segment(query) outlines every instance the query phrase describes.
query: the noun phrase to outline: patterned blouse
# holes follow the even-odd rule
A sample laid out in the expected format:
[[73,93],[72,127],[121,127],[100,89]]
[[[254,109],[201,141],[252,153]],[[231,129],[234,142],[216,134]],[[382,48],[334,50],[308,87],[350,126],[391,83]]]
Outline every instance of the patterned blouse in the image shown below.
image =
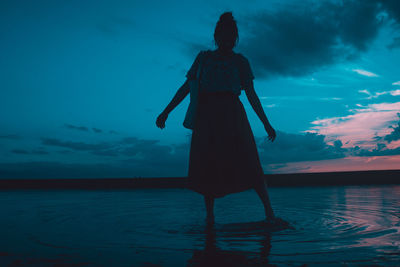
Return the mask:
[[187,79],[196,79],[196,75],[199,63],[202,59],[202,64],[200,72],[200,86],[199,90],[214,91],[231,91],[240,96],[241,90],[249,86],[254,78],[249,62],[246,57],[239,53],[232,52],[230,55],[222,55],[215,51],[208,50],[199,52],[194,62],[186,75]]

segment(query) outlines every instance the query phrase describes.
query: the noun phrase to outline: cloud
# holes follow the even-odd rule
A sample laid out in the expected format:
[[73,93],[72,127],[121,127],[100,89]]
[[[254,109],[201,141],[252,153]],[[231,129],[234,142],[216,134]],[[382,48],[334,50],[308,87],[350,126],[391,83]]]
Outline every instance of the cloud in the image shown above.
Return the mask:
[[[88,132],[90,131],[90,129],[95,133],[104,133],[105,131],[99,128],[93,127],[92,128],[85,126],[78,126],[70,124],[64,124],[65,127],[69,129]],[[107,132],[110,134],[117,134],[119,133],[113,130],[111,130]]]
[[305,161],[338,158],[344,157],[344,150],[342,150],[342,143],[339,141],[329,146],[325,141],[325,136],[315,133],[293,134],[282,132],[277,132],[277,138],[273,143],[266,140],[257,139],[261,161],[263,165],[270,164],[279,164],[289,162]]
[[15,149],[11,150],[12,153],[19,154],[28,154],[30,153],[26,150],[22,149]]
[[[158,144],[157,140],[145,140],[137,138],[129,138],[129,144],[122,142],[109,143],[110,148],[106,149],[101,143],[95,144],[88,144],[81,142],[70,142],[47,138],[42,141],[46,144],[52,146],[68,147],[74,149],[76,153],[88,152],[93,154],[107,157],[113,155],[112,160],[108,159],[104,162],[95,163],[83,161],[79,164],[63,162],[47,161],[33,161],[5,164],[7,163],[0,164],[0,178],[72,178],[133,177],[137,176],[148,177],[187,176],[188,168],[188,161],[190,144],[188,143],[165,145]],[[93,161],[93,158],[88,158],[89,161]]]
[[355,153],[355,155],[363,157],[380,156],[387,156],[400,155],[400,147],[399,147],[392,149],[387,148],[385,144],[379,143],[374,149],[370,150],[366,150],[366,149],[358,151],[358,153]]
[[37,149],[30,151],[23,149],[14,149],[10,151],[15,154],[22,154],[26,155],[31,154],[42,155],[46,155],[50,153],[42,149]]
[[64,124],[65,127],[69,129],[83,131],[87,131],[89,130],[88,127],[82,126],[77,126],[69,124]]
[[[39,161],[23,162],[16,164],[0,164],[0,177],[50,178],[109,177],[126,177],[141,176],[145,177],[186,176],[188,171],[188,166],[190,142],[184,142],[180,144],[162,145],[158,140],[142,139],[135,137],[126,137],[113,142],[88,143],[77,141],[65,141],[53,138],[42,138],[42,145],[59,147],[71,149],[75,153],[88,152],[92,154],[112,158],[103,163],[96,164],[83,162],[79,164]],[[258,137],[257,142],[261,160],[265,171],[272,171],[272,164],[284,164],[290,161],[296,161],[328,159],[344,157],[341,142],[330,145],[325,143],[324,136],[312,133],[300,134],[290,134],[278,131],[278,137],[273,144]],[[27,155],[33,152],[25,151]]]
[[[389,143],[391,143],[393,141],[400,140],[400,120],[397,124],[397,126],[391,127],[394,130],[388,134],[382,138]],[[399,117],[400,119],[400,113],[397,113],[397,114]]]
[[7,135],[0,135],[0,139],[5,139],[18,140],[22,138],[18,135],[16,134],[9,134]]
[[358,146],[371,149],[376,145],[376,136],[386,136],[391,132],[389,127],[398,121],[398,114],[400,111],[400,102],[396,102],[394,103],[389,103],[369,104],[366,106],[359,105],[357,109],[349,110],[353,113],[346,116],[321,119],[311,122],[314,126],[310,127],[310,132],[315,132],[326,136],[328,141],[340,140],[344,143],[344,147],[351,147]]
[[393,82],[392,85],[400,85],[400,81],[396,81],[398,82]]
[[352,71],[357,73],[363,76],[372,77],[378,77],[378,75],[374,73],[364,70],[360,69],[352,69]]
[[[238,49],[249,58],[254,73],[257,78],[266,78],[277,75],[284,76],[301,76],[310,74],[332,64],[354,60],[367,51],[371,44],[376,38],[380,29],[384,26],[393,25],[394,32],[398,32],[398,25],[400,20],[399,11],[399,2],[395,0],[350,0],[348,1],[305,1],[300,5],[280,5],[275,9],[264,10],[237,18],[241,25],[241,30],[247,33],[240,40]],[[200,50],[207,49],[207,45],[185,42],[188,46],[191,55]],[[358,74],[376,77],[374,73],[358,69]],[[396,48],[400,37],[394,37],[393,43],[387,47]]]
[[42,138],[42,145],[59,147],[71,149],[76,152],[87,152],[97,156],[112,157],[120,164],[129,165],[143,175],[153,173],[157,173],[162,176],[169,174],[185,176],[187,171],[187,164],[190,144],[187,142],[180,144],[165,145],[159,144],[159,140],[146,139],[142,139],[135,137],[126,137],[113,142],[105,142],[89,143],[78,141],[65,141],[53,138]]
[[392,91],[388,92],[393,96],[400,96],[400,90],[394,90]]
[[68,148],[73,150],[82,151],[90,151],[105,150],[113,147],[112,144],[105,142],[97,143],[93,144],[81,142],[69,141],[63,141],[58,139],[52,138],[41,138],[42,142],[42,144],[48,146],[52,146]]
[[364,99],[374,99],[380,97],[380,96],[389,94],[393,96],[396,96],[400,95],[400,90],[385,91],[372,93],[366,89],[365,89],[357,91],[360,93],[366,94],[369,96]]
[[[12,177],[24,176],[29,178],[36,177],[42,177],[60,178],[65,177],[69,178],[88,177],[131,177],[136,176],[151,177],[158,176],[162,177],[169,176],[187,176],[190,147],[190,135],[188,140],[179,144],[160,144],[159,140],[130,137],[121,138],[112,142],[106,142],[88,143],[80,141],[69,141],[52,138],[41,138],[41,144],[47,147],[54,147],[67,148],[71,155],[65,157],[77,157],[77,153],[87,153],[101,157],[89,157],[83,157],[80,164],[68,163],[68,158],[64,162],[40,161],[21,162],[18,169],[17,164],[5,165],[0,165],[0,178],[6,174]],[[259,154],[265,171],[270,171],[272,164],[285,164],[286,162],[312,160],[328,159],[344,157],[344,150],[340,141],[330,145],[325,142],[325,137],[314,133],[298,134],[290,134],[279,131],[277,139],[272,143],[261,138],[257,138]],[[34,150],[15,151],[15,153],[32,154],[37,153],[40,149]],[[101,161],[97,163],[93,165],[93,161]],[[99,173],[99,169],[105,171]]]
[[358,92],[363,94],[367,94],[369,96],[366,99],[378,98],[380,95],[386,94],[386,92],[378,92],[374,94],[370,93],[367,89],[362,89],[364,90],[359,90]]
[[377,35],[378,31],[383,24],[377,15],[380,11],[380,5],[375,1],[349,1],[343,2],[320,1],[316,2],[309,2],[301,7],[293,8],[284,7],[275,11],[261,11],[257,14],[243,18],[246,30],[250,35],[247,39],[241,40],[241,48],[254,66],[256,74],[260,77],[266,77],[273,75],[302,76],[318,70],[322,67],[342,61],[350,60],[358,57],[360,53],[366,51]]
[[375,0],[382,5],[382,10],[386,11],[397,23],[400,21],[400,2],[397,0]]
[[162,145],[158,144],[159,140],[144,139],[140,139],[135,137],[125,137],[118,141],[112,142],[106,142],[88,143],[80,141],[65,141],[54,138],[41,138],[42,142],[42,145],[60,147],[66,148],[77,151],[83,151],[90,152],[97,155],[110,156],[118,156],[122,155],[127,156],[137,156],[144,157],[148,159],[152,158],[156,155],[166,154],[170,153],[172,149],[170,146]]

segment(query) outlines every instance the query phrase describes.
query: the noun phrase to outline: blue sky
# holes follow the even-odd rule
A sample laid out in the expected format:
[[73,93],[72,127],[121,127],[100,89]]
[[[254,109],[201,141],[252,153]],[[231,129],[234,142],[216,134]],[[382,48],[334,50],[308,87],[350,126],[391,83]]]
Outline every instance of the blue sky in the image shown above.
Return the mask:
[[0,178],[47,178],[165,176],[186,176],[189,151],[190,131],[182,127],[182,123],[188,103],[188,98],[171,113],[163,131],[155,127],[155,119],[168,103],[185,78],[185,74],[201,49],[214,49],[213,32],[218,17],[225,11],[232,11],[239,28],[239,46],[234,49],[248,58],[255,76],[255,87],[269,119],[278,132],[277,140],[272,144],[265,141],[266,133],[244,95],[241,96],[256,138],[265,173],[378,169],[400,169],[400,133],[399,129],[400,97],[400,73],[397,66],[400,61],[400,3],[394,0],[337,1],[56,1],[7,1],[0,2],[0,47],[3,52],[0,59]]

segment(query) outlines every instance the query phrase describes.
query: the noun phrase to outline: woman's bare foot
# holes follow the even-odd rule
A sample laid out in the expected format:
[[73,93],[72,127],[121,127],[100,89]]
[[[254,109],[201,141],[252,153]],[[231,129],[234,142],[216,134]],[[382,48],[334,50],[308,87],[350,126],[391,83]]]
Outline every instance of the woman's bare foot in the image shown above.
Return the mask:
[[290,225],[290,223],[286,221],[281,218],[277,217],[269,217],[271,218],[267,218],[266,221],[267,224],[276,227],[283,228],[287,228],[294,229],[294,227]]
[[267,220],[274,219],[275,217],[275,215],[272,209],[272,207],[268,206],[266,206],[264,210],[265,210],[266,221]]

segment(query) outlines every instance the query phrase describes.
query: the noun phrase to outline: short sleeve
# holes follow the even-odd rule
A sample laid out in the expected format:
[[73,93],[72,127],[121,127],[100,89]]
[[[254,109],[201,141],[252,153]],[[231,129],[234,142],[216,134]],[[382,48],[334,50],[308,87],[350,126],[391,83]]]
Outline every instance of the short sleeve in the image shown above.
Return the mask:
[[202,57],[203,53],[203,51],[200,51],[196,57],[192,65],[188,71],[186,75],[186,76],[188,80],[192,79],[196,79],[196,76],[199,65],[200,59]]
[[247,88],[251,83],[254,78],[254,76],[249,62],[247,58],[242,55],[241,54],[240,66],[240,70],[239,68],[240,74],[240,79],[241,87],[243,88]]

